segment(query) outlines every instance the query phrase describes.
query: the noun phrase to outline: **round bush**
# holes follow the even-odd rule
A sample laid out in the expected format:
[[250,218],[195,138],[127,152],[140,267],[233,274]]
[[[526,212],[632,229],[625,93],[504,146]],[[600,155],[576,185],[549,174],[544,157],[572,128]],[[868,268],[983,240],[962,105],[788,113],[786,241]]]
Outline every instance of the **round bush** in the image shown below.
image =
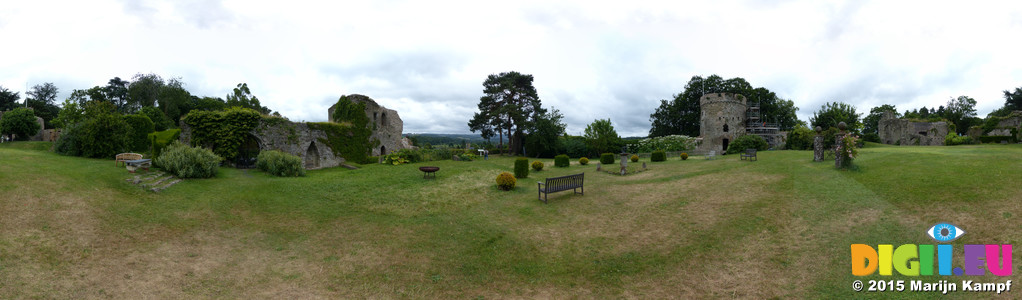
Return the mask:
[[761,137],[757,135],[750,134],[746,134],[737,138],[729,144],[727,151],[728,154],[732,154],[741,153],[745,151],[745,149],[751,148],[755,148],[759,151],[764,151],[769,148],[769,144]]
[[653,162],[657,162],[666,161],[666,152],[665,152],[661,150],[658,150],[651,153],[651,161]]
[[582,165],[587,165],[589,161],[589,159],[587,157],[583,157],[579,159],[579,164]]
[[570,165],[569,158],[567,155],[561,154],[563,155],[559,155],[555,156],[555,166],[558,167],[567,167]]
[[517,179],[512,174],[507,172],[503,172],[496,177],[496,182],[499,189],[507,191],[515,188]]
[[305,175],[305,170],[300,157],[279,151],[270,150],[268,151],[262,151],[258,154],[256,165],[258,169],[279,177],[296,177]]
[[81,127],[78,143],[82,156],[96,158],[112,158],[117,154],[123,152],[128,149],[128,144],[129,136],[132,131],[130,126],[124,119],[117,115],[111,114],[100,114],[85,121]]
[[33,110],[28,108],[17,108],[5,113],[0,120],[0,133],[5,134],[15,134],[17,140],[27,140],[38,133],[40,129],[40,125],[36,121],[36,117]]
[[634,154],[630,157],[631,162],[638,162],[639,160],[639,156]]
[[515,162],[514,175],[517,178],[527,178],[529,172],[528,167],[529,169],[529,162],[527,158],[517,158]]
[[533,169],[536,171],[540,171],[543,169],[544,165],[541,161],[534,161],[531,165],[532,169]]
[[164,131],[172,127],[173,123],[163,112],[163,111],[158,108],[150,106],[142,108],[139,112],[139,114],[147,116],[154,124],[154,131]]
[[151,133],[155,130],[154,122],[149,119],[146,115],[137,114],[123,116],[124,121],[132,128],[127,144],[129,150],[139,152],[143,152],[149,149],[150,143],[148,136]]
[[221,159],[221,158],[210,150],[203,148],[197,148],[188,146],[176,141],[163,150],[162,154],[155,160],[156,165],[169,173],[173,174],[180,178],[208,178],[216,175]]
[[680,156],[682,160],[687,160],[688,156],[688,154],[686,153],[681,153]]
[[786,143],[787,149],[794,150],[812,150],[815,134],[812,130],[805,126],[799,125],[792,130],[788,134]]
[[615,160],[614,154],[610,153],[602,153],[601,155],[600,162],[605,165],[613,164]]

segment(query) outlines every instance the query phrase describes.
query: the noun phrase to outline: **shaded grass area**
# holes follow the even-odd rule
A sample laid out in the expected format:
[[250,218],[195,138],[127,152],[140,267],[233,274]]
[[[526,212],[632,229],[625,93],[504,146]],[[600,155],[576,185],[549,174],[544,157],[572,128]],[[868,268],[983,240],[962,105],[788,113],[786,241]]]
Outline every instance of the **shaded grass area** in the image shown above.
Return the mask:
[[[47,151],[49,143],[0,144],[0,294],[21,297],[161,297],[188,298],[295,297],[534,298],[596,297],[655,298],[845,298],[857,296],[849,287],[854,279],[890,279],[879,276],[856,278],[849,273],[849,244],[930,244],[924,231],[937,222],[951,222],[969,232],[955,244],[958,252],[964,243],[1017,243],[1020,239],[1022,147],[995,145],[944,147],[869,147],[862,150],[855,172],[834,170],[832,161],[813,164],[811,151],[762,151],[758,162],[746,162],[731,154],[715,160],[669,158],[668,162],[647,163],[650,170],[622,177],[595,171],[595,165],[557,168],[549,158],[542,161],[550,167],[518,180],[518,187],[509,193],[496,190],[494,179],[501,171],[513,171],[513,158],[498,157],[470,162],[442,161],[398,166],[364,165],[358,171],[340,168],[309,171],[305,178],[277,178],[258,171],[221,168],[217,178],[185,181],[156,195],[123,182],[129,175],[110,161],[58,156]],[[546,205],[536,199],[536,180],[586,172],[585,196],[564,192],[551,194]],[[438,179],[424,180],[417,166],[439,165]],[[885,296],[930,298],[929,294],[899,294]],[[1001,278],[979,277],[990,282]]]

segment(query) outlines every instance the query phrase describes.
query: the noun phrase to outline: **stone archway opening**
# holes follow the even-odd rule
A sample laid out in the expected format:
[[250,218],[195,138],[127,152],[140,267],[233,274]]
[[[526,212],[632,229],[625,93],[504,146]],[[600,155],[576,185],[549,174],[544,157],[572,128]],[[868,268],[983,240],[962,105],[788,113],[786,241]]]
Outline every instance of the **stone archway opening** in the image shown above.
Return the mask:
[[378,155],[382,156],[387,155],[386,148],[386,147],[381,145],[380,150],[380,154]]
[[320,167],[320,161],[318,148],[316,146],[315,142],[311,142],[309,146],[306,151],[305,159],[305,163],[304,165],[306,169],[315,169]]
[[237,156],[235,159],[235,167],[240,169],[253,168],[255,167],[258,155],[261,150],[259,139],[253,135],[249,134],[239,147]]
[[726,152],[728,148],[729,144],[729,139],[725,138],[722,141],[722,153]]

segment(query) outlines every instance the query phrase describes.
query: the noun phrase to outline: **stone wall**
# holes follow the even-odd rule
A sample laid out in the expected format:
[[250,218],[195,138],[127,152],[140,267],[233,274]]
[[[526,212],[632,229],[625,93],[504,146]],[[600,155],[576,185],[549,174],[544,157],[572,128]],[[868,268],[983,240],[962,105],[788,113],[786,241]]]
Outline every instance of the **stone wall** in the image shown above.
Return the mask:
[[739,136],[746,134],[745,126],[746,120],[747,102],[745,97],[739,94],[723,93],[704,94],[700,99],[701,112],[700,135],[702,142],[699,147],[700,152],[716,151],[720,153],[726,150],[726,144],[732,142]]
[[[249,134],[249,140],[257,143],[260,151],[271,150],[277,150],[301,157],[306,169],[318,169],[338,166],[345,162],[344,157],[335,156],[329,145],[322,143],[320,139],[327,139],[326,133],[320,130],[310,129],[306,123],[297,123],[279,119],[268,122],[264,118]],[[180,121],[181,133],[179,138],[182,143],[190,144],[191,136],[191,127]]]
[[[373,133],[371,137],[376,139],[381,143],[372,152],[372,156],[378,156],[387,154],[397,150],[407,148],[402,141],[403,123],[397,111],[381,106],[372,99],[366,96],[358,94],[353,94],[346,96],[352,101],[358,103],[365,103],[366,107],[366,114],[373,128]],[[332,122],[337,122],[333,118],[336,103],[328,109],[328,119]]]
[[949,132],[949,127],[947,122],[913,122],[909,120],[901,119],[896,118],[894,114],[890,112],[885,112],[878,124],[879,135],[881,142],[885,144],[910,145],[944,145],[945,138]]

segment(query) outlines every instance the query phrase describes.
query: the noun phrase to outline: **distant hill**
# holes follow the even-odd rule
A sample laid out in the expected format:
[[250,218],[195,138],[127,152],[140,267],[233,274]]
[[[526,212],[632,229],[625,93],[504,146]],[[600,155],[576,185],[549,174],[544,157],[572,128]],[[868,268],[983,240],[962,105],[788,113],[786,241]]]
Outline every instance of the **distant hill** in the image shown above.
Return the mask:
[[[479,144],[487,142],[478,134],[445,134],[423,133],[413,133],[409,134],[404,134],[404,136],[409,138],[415,143],[420,145],[427,143],[431,145],[463,145],[466,141],[473,144]],[[497,139],[492,137],[491,142],[493,143],[497,143]]]

